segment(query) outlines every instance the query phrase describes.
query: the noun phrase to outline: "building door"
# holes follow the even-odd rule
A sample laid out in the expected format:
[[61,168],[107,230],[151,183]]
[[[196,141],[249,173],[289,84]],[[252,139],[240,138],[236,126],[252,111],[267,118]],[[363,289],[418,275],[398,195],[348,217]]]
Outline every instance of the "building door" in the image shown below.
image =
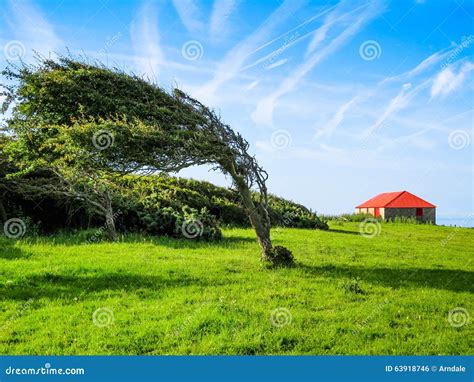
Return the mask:
[[416,208],[416,217],[423,217],[423,208]]
[[376,217],[380,217],[380,214],[379,207],[375,207],[374,210],[374,216]]

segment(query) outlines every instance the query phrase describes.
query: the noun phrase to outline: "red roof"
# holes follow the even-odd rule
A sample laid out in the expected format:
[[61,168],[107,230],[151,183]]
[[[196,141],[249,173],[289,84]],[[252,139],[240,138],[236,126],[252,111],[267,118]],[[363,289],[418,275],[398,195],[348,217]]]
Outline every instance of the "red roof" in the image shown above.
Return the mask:
[[432,208],[436,207],[436,206],[406,191],[401,191],[397,192],[382,193],[376,196],[357,206],[356,208],[371,208],[375,207],[402,208]]

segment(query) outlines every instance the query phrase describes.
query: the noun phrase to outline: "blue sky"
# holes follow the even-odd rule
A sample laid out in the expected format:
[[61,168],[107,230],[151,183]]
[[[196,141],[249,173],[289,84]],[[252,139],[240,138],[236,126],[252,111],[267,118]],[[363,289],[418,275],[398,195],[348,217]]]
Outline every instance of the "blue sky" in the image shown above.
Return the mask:
[[[14,63],[20,57],[30,62],[33,49],[47,56],[51,52],[80,54],[126,70],[141,73],[167,89],[177,86],[219,111],[225,121],[247,138],[253,152],[270,175],[269,188],[271,192],[304,204],[321,213],[350,212],[358,204],[380,192],[407,190],[437,205],[439,215],[467,215],[473,212],[473,136],[474,2],[458,0],[356,1],[247,1],[231,0],[197,1],[186,0],[128,1],[0,0],[0,65],[5,66],[7,58]],[[184,170],[180,175],[209,180],[220,185],[231,185],[229,180],[205,167]]]

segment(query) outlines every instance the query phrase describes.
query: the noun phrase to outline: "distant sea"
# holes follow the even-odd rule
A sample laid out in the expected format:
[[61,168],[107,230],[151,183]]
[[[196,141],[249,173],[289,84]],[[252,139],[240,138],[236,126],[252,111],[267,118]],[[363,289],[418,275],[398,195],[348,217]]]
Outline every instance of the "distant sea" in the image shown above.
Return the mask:
[[474,216],[472,213],[471,215],[463,216],[437,216],[436,219],[436,224],[439,225],[449,226],[468,227],[474,227]]

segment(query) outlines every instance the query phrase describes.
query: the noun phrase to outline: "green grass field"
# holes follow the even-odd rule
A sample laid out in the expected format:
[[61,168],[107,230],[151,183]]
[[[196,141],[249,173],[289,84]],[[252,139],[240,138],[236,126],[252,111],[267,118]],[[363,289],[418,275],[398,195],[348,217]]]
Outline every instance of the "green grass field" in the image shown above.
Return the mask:
[[382,224],[380,235],[368,239],[359,234],[358,223],[331,225],[332,231],[278,229],[273,232],[275,244],[285,245],[293,251],[297,261],[296,268],[271,270],[263,269],[259,262],[259,252],[252,229],[224,229],[224,240],[216,244],[164,238],[153,239],[129,235],[117,243],[85,244],[79,236],[15,240],[0,237],[0,354],[140,354],[405,354],[418,355],[451,354],[473,354],[473,324],[465,321],[474,314],[473,281],[474,230],[407,224]]

